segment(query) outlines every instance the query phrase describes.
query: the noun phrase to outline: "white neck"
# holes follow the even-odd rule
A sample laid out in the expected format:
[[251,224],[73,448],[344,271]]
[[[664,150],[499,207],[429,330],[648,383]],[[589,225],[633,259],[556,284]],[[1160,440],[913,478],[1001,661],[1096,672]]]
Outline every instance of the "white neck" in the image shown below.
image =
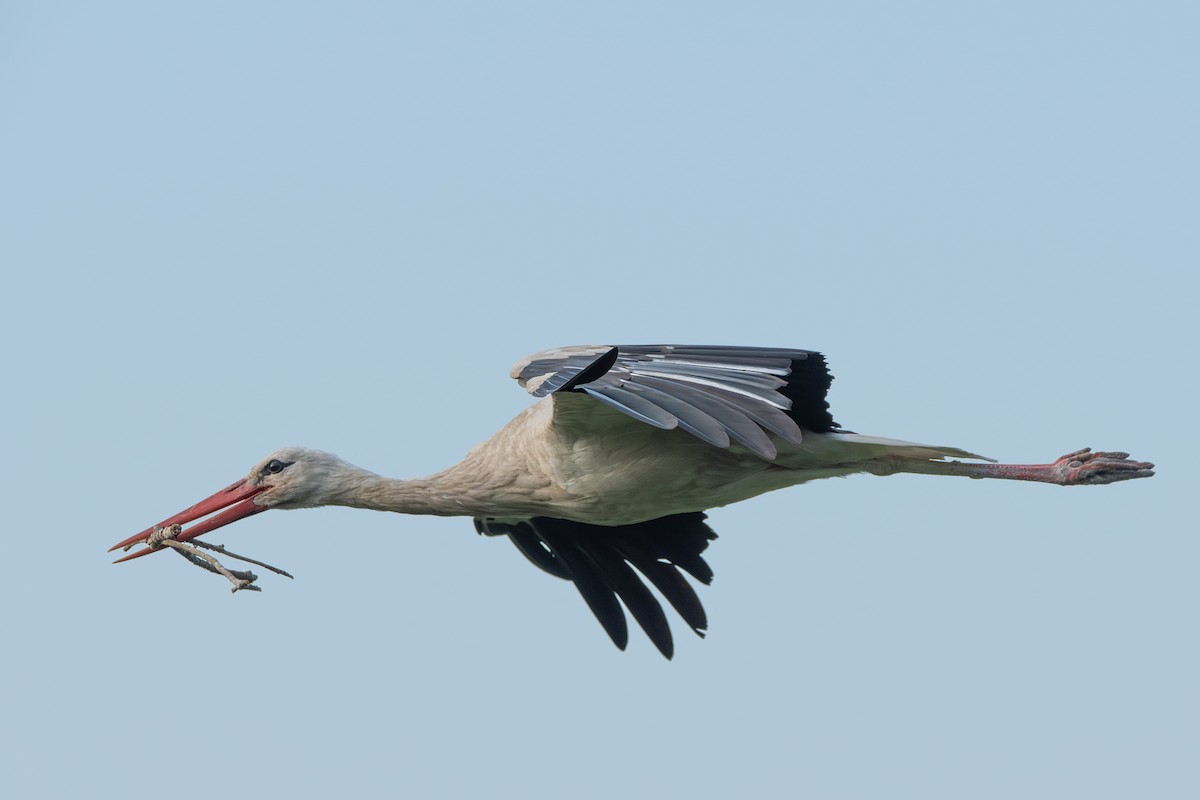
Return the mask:
[[467,497],[456,492],[442,480],[440,475],[408,480],[383,477],[368,473],[344,488],[335,504],[359,508],[402,513],[445,516],[472,515],[479,513]]
[[400,513],[425,515],[490,517],[521,516],[537,513],[540,507],[529,503],[531,499],[505,491],[505,487],[482,476],[473,474],[461,465],[424,478],[412,479],[387,478],[361,469],[342,479],[335,494],[329,498],[328,504]]

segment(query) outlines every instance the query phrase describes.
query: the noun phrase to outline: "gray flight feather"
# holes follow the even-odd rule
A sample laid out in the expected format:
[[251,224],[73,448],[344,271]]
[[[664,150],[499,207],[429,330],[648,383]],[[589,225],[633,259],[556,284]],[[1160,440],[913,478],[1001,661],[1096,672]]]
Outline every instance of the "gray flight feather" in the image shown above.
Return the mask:
[[662,429],[679,428],[716,447],[728,447],[733,440],[765,459],[776,458],[776,446],[768,433],[799,445],[804,434],[788,412],[793,404],[785,393],[793,362],[807,359],[813,351],[774,348],[680,345],[645,345],[623,346],[591,345],[555,349],[538,353],[516,364],[511,373],[532,395],[540,397],[560,391],[579,391],[633,418]]

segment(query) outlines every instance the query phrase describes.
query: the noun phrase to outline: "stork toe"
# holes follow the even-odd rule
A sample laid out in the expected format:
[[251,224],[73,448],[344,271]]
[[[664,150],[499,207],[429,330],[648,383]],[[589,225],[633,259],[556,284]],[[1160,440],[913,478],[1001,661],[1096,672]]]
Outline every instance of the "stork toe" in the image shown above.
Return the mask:
[[1129,453],[1116,451],[1102,451],[1092,452],[1089,447],[1060,457],[1055,464],[1061,472],[1064,485],[1100,485],[1121,481],[1154,476],[1154,463],[1137,461],[1129,459]]

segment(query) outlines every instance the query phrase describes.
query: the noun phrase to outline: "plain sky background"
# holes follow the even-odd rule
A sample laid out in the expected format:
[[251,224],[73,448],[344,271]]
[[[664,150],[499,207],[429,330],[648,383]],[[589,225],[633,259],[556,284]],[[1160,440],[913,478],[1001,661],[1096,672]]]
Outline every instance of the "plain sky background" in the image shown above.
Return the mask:
[[[114,3],[0,5],[0,331],[4,344],[4,577],[0,585],[0,772],[6,797],[436,797],[1191,798],[1200,796],[1200,552],[1195,521],[1196,273],[1200,226],[1200,16],[1194,3],[435,3]],[[714,512],[709,639],[693,638],[673,616],[678,655],[666,663],[638,631],[618,653],[572,588],[535,570],[505,541],[477,537],[468,519],[411,518],[340,509],[259,515],[213,538],[293,571],[296,581],[265,575],[262,595],[240,593],[167,553],[113,568],[106,547],[229,483],[277,446],[313,445],[390,476],[418,476],[450,465],[529,402],[506,371],[526,353],[564,344],[666,342],[804,346],[830,355],[836,419],[856,431],[969,448],[1010,462],[1045,461],[1082,446],[1128,450],[1160,467],[1154,480],[1084,489],[913,476],[822,481]]]

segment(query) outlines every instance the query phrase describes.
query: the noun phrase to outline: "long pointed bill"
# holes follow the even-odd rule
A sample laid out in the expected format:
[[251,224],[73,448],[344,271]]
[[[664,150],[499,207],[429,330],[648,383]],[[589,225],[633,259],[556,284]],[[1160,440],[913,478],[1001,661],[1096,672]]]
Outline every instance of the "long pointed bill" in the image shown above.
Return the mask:
[[[209,497],[148,529],[126,539],[113,546],[109,552],[122,548],[127,550],[137,544],[146,541],[155,530],[175,525],[182,525],[221,511],[213,516],[189,528],[176,537],[177,541],[186,541],[267,509],[267,507],[255,504],[251,498],[264,491],[266,487],[251,485],[243,478]],[[155,548],[146,548],[112,563],[119,563],[154,552]]]

